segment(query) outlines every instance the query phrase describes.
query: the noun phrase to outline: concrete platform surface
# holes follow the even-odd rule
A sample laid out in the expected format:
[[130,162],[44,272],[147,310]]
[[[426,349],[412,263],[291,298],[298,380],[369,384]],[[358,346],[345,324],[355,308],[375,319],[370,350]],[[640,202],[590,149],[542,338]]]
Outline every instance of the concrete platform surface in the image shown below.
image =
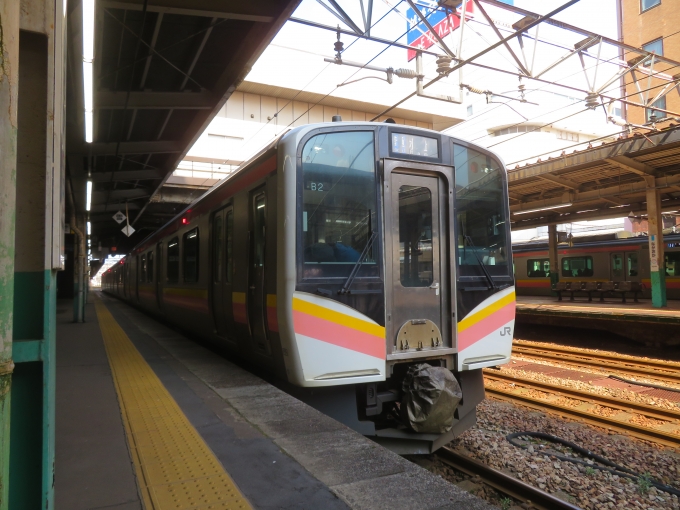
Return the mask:
[[[116,299],[102,296],[106,306],[254,508],[271,509],[340,509],[344,508],[397,510],[426,509],[487,509],[491,507],[483,501],[380,446],[236,365],[188,339],[180,333]],[[88,305],[88,323],[70,324],[70,306],[60,304],[58,332],[57,447],[56,509],[141,509],[132,464],[109,367],[92,305]]]
[[623,317],[634,317],[638,320],[644,320],[680,323],[680,301],[674,300],[668,300],[667,306],[663,308],[654,308],[650,299],[640,299],[638,304],[629,299],[626,304],[609,299],[603,303],[596,299],[591,302],[587,302],[587,297],[577,296],[574,301],[570,301],[568,297],[563,297],[563,301],[558,301],[556,297],[546,296],[517,296],[517,313],[535,313],[568,314],[578,315],[583,314],[600,318],[617,320]]

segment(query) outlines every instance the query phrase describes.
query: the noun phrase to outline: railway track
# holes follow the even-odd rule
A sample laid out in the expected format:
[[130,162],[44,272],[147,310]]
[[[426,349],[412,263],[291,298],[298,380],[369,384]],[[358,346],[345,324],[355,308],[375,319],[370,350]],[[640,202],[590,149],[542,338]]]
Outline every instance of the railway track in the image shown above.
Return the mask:
[[590,367],[605,370],[609,372],[656,380],[673,384],[680,384],[680,364],[672,362],[662,362],[654,360],[641,360],[626,356],[609,355],[601,353],[592,353],[573,348],[552,346],[538,346],[516,341],[513,345],[513,354],[528,358],[538,359],[543,361],[556,362],[565,365],[576,367]]
[[473,477],[477,477],[486,484],[506,495],[527,504],[527,507],[542,510],[579,510],[579,507],[564,501],[548,493],[519,480],[507,474],[492,468],[470,457],[461,454],[447,447],[441,447],[435,454],[439,460],[455,469]]
[[[659,420],[665,423],[655,425],[680,425],[680,412],[595,394],[555,385],[493,372],[485,371],[486,392],[496,399],[516,403],[539,410],[548,410],[565,417],[641,439],[676,448],[680,446],[680,434],[658,428],[639,425],[628,421],[635,413],[651,420]],[[582,401],[581,405],[571,406],[525,394],[527,390],[534,390],[554,396]],[[615,415],[609,416],[592,413],[596,406],[602,406],[616,411]],[[513,384],[512,388],[501,388],[490,386],[489,382]]]

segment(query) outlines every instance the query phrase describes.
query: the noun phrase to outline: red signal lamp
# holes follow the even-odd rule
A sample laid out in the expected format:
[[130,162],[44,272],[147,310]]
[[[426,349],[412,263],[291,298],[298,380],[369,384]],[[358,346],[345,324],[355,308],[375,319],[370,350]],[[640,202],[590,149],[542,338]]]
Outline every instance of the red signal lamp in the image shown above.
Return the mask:
[[185,225],[189,224],[189,222],[188,218],[184,217],[183,217],[181,221],[182,224]]

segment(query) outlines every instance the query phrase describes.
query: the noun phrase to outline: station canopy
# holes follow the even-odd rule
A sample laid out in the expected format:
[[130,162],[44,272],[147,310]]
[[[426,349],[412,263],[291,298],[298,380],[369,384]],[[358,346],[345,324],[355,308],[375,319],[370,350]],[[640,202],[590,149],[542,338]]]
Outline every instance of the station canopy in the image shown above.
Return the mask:
[[[94,240],[108,246],[122,243],[121,249],[126,249],[166,222],[202,193],[203,189],[178,188],[170,193],[161,188],[183,157],[249,71],[251,67],[298,5],[299,0],[260,0],[253,2],[234,0],[97,0],[95,9],[92,143],[86,143],[84,112],[82,8],[80,2],[69,2],[69,58],[67,82],[68,103],[66,156],[69,179],[79,212],[86,209],[86,182],[91,179],[93,186],[90,215]],[[131,239],[124,238],[119,224],[111,217],[118,211],[127,212],[137,232]]]
[[511,225],[514,231],[552,224],[561,224],[579,221],[624,217],[632,215],[638,217],[646,215],[646,191],[650,186],[660,190],[662,212],[680,211],[680,126],[671,123],[666,129],[638,131],[621,137],[616,141],[569,153],[565,152],[560,156],[519,167],[508,167]]

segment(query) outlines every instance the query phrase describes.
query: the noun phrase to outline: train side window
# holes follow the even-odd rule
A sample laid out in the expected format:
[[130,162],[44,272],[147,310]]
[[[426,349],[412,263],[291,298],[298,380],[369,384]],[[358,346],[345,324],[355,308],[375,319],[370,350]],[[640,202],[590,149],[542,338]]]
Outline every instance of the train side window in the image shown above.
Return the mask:
[[226,243],[226,267],[225,280],[228,284],[232,282],[233,266],[233,211],[229,210],[226,215],[226,233],[225,237]]
[[219,283],[222,278],[223,250],[223,223],[221,214],[214,217],[213,230],[213,246],[214,250],[213,257],[213,268],[214,282]]
[[149,283],[153,282],[154,266],[154,262],[153,253],[154,252],[150,251],[147,256],[146,280]]
[[186,233],[183,237],[183,268],[184,282],[198,282],[198,264],[199,242],[199,232],[198,227]]
[[142,255],[141,258],[141,264],[139,276],[139,281],[143,283],[144,282],[146,281],[147,263],[146,259],[146,255]]
[[168,243],[167,250],[167,258],[166,271],[167,281],[171,283],[176,283],[179,279],[179,240],[177,236]]
[[562,268],[561,275],[564,277],[592,277],[594,273],[593,270],[593,259],[589,256],[583,256],[581,257],[566,257],[562,259]]
[[667,276],[680,276],[680,252],[665,252],[665,270]]
[[550,277],[550,263],[549,259],[528,259],[527,262],[527,277]]

